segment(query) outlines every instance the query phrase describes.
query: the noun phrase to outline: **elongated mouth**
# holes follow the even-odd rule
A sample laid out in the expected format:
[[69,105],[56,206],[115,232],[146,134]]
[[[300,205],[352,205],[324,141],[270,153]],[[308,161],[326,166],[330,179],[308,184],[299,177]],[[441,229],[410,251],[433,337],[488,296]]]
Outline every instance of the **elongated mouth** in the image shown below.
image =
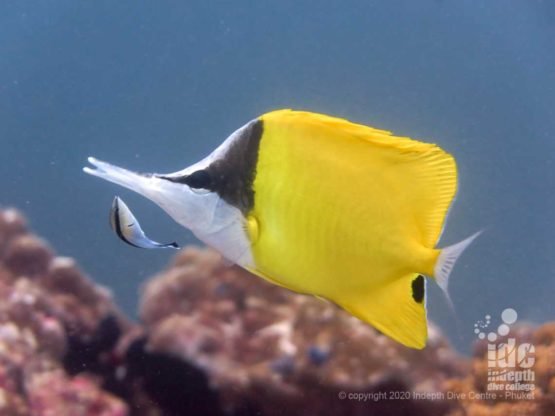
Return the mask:
[[110,174],[118,173],[127,175],[131,173],[145,177],[159,176],[152,173],[143,173],[131,171],[111,164],[97,159],[93,157],[88,157],[87,160],[94,168],[86,166],[83,169],[84,172],[91,175],[101,177]]

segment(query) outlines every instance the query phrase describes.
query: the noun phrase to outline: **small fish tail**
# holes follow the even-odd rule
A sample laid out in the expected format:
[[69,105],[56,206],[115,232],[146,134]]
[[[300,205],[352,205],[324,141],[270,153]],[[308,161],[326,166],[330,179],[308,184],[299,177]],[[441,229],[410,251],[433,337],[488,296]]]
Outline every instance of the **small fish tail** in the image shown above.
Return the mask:
[[151,248],[161,248],[159,249],[172,248],[178,250],[180,249],[180,246],[175,242],[171,242],[173,243],[155,243],[153,247]]
[[434,267],[434,276],[433,276],[440,287],[447,297],[448,300],[452,307],[452,303],[448,293],[448,288],[449,278],[456,262],[460,256],[465,250],[483,231],[479,231],[456,244],[446,247],[441,250]]

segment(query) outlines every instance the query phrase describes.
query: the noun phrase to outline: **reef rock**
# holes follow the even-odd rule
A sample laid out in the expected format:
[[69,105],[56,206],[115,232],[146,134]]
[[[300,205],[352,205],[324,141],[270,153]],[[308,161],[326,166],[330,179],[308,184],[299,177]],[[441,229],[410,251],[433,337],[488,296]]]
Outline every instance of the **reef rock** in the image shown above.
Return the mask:
[[[0,211],[0,415],[21,416],[25,415],[42,416],[52,415],[61,416],[85,415],[122,416],[129,414],[127,403],[101,388],[102,380],[82,374],[74,376],[67,371],[68,358],[74,354],[73,345],[78,342],[89,345],[89,341],[98,337],[100,324],[108,317],[118,321],[118,327],[129,326],[113,304],[108,291],[95,285],[82,274],[71,259],[55,257],[53,250],[42,240],[29,233],[24,219],[15,209]],[[80,355],[77,361],[82,368],[83,361]]]
[[488,344],[486,340],[476,343],[469,374],[461,378],[450,380],[446,383],[447,389],[456,394],[461,408],[452,412],[449,416],[505,416],[509,415],[528,416],[555,416],[555,323],[548,323],[536,328],[528,324],[518,325],[508,334]]
[[421,351],[411,350],[395,342],[331,304],[312,297],[296,294],[266,282],[237,267],[226,267],[214,251],[189,248],[177,255],[172,266],[145,286],[140,309],[140,316],[148,335],[147,350],[168,355],[203,368],[211,383],[219,392],[225,408],[237,414],[290,415],[305,415],[366,414],[370,410],[392,414],[430,415],[444,414],[457,404],[440,398],[438,393],[445,392],[444,381],[465,373],[465,365],[433,325],[430,329],[429,347]]
[[[523,345],[533,354],[532,396],[493,394],[487,378],[491,371],[504,370],[500,364],[492,365],[491,346],[485,341],[477,343],[472,359],[462,358],[453,350],[434,325],[430,325],[428,347],[421,351],[407,349],[330,303],[308,296],[300,295],[268,283],[239,268],[227,266],[213,250],[190,248],[180,251],[168,268],[145,284],[140,303],[140,324],[132,324],[116,308],[108,291],[89,280],[72,259],[58,256],[46,242],[31,234],[25,220],[15,209],[0,211],[0,415],[19,416],[127,416],[145,416],[364,415],[543,415],[555,415],[555,322],[536,328],[529,325],[516,326],[496,343]],[[509,390],[511,381],[497,383]],[[510,358],[516,349],[508,349],[506,356]]]

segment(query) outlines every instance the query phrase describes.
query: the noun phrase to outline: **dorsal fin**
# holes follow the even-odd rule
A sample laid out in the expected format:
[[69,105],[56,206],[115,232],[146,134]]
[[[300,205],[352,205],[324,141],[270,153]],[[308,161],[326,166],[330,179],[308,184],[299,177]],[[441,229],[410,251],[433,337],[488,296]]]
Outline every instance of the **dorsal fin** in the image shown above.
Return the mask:
[[391,132],[351,122],[347,120],[316,113],[288,110],[279,110],[263,115],[264,119],[277,121],[285,125],[304,126],[312,132],[322,137],[332,137],[336,140],[363,140],[375,148],[368,151],[386,151],[388,156],[383,156],[394,169],[385,168],[380,174],[387,175],[392,183],[400,183],[409,185],[395,189],[397,206],[406,206],[406,216],[414,219],[420,236],[416,236],[418,242],[428,248],[434,248],[441,235],[448,211],[457,191],[457,170],[454,158],[435,144],[427,143],[405,137],[394,136]]

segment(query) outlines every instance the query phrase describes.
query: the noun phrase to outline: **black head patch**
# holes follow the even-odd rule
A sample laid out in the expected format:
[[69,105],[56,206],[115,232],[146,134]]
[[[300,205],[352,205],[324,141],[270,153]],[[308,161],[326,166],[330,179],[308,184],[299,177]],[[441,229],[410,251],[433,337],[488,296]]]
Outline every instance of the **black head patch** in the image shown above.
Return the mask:
[[420,303],[422,303],[425,295],[425,283],[424,278],[422,275],[418,275],[412,282],[412,296],[415,302]]
[[212,177],[210,173],[206,170],[198,170],[187,176],[183,178],[182,183],[184,183],[190,187],[196,189],[206,189],[211,190],[213,185],[212,181]]
[[179,178],[161,177],[174,182],[182,183],[196,189],[205,189],[216,193],[229,204],[239,208],[246,216],[254,207],[254,196],[253,183],[255,179],[259,148],[263,132],[263,120],[257,119],[248,124],[231,144],[222,158],[216,160],[204,169]]

